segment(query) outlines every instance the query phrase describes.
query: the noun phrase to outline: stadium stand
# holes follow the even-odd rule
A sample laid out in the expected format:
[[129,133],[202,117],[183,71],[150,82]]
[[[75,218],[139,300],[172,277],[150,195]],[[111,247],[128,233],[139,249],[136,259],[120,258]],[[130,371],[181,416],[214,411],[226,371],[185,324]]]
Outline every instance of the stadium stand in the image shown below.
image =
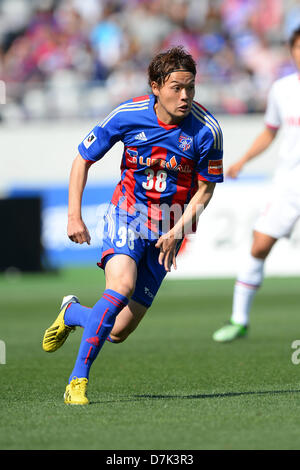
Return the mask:
[[153,54],[172,45],[181,44],[194,55],[198,65],[197,94],[202,97],[202,102],[213,112],[233,114],[260,112],[264,109],[267,90],[274,79],[293,71],[292,65],[286,57],[286,40],[293,29],[300,24],[300,2],[295,0],[173,0],[47,0],[0,0],[0,79],[6,84],[6,105],[0,109],[2,120],[86,117],[90,118],[104,114],[121,101],[129,96],[143,94],[147,89],[144,70]]

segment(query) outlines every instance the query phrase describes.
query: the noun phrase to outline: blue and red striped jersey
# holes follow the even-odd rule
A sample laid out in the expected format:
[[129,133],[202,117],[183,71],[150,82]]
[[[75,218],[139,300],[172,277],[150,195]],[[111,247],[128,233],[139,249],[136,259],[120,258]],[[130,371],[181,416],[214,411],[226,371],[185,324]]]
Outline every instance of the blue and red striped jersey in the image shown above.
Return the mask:
[[178,204],[182,207],[187,204],[197,189],[197,180],[216,182],[223,182],[223,169],[222,165],[223,151],[223,143],[222,132],[218,122],[211,113],[194,100],[190,114],[177,125],[167,125],[159,120],[154,110],[155,99],[154,95],[147,95],[126,101],[116,108],[85,137],[78,147],[79,153],[84,159],[95,162],[102,158],[106,153],[116,142],[120,141],[124,142],[124,150],[121,162],[121,179],[116,188],[112,200],[113,204],[118,205],[121,199],[123,205],[128,211],[137,204],[142,204],[148,206],[166,204],[171,205]]

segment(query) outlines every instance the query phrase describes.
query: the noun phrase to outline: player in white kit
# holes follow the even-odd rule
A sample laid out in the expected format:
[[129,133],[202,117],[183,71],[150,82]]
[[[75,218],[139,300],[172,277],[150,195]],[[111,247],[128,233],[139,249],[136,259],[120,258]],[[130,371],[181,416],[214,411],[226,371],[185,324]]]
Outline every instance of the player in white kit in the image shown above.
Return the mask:
[[254,141],[245,155],[228,169],[227,176],[236,178],[246,163],[260,154],[270,146],[274,139],[278,130],[282,128],[282,138],[278,162],[273,181],[273,188],[268,201],[254,226],[252,248],[243,266],[238,274],[234,289],[232,312],[229,324],[216,331],[213,335],[214,340],[220,342],[226,342],[246,336],[249,323],[250,308],[254,297],[263,280],[264,274],[264,264],[266,259],[277,240],[283,237],[289,237],[297,220],[300,216],[300,27],[292,35],[289,42],[291,54],[298,71],[274,82],[269,93],[265,118],[265,128]]

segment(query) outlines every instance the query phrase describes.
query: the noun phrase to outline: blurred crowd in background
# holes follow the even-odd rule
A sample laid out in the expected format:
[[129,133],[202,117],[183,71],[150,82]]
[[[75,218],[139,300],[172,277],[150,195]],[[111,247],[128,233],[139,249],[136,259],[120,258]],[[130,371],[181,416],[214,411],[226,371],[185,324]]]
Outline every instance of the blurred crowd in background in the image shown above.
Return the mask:
[[183,45],[193,56],[198,66],[196,97],[213,112],[234,114],[260,112],[264,109],[267,92],[273,80],[294,71],[287,45],[287,41],[292,31],[300,25],[300,1],[294,0],[0,0],[0,79],[6,84],[6,104],[0,107],[2,121],[29,119],[95,117],[103,116],[122,101],[148,92],[147,77],[147,67],[153,55],[174,45]]

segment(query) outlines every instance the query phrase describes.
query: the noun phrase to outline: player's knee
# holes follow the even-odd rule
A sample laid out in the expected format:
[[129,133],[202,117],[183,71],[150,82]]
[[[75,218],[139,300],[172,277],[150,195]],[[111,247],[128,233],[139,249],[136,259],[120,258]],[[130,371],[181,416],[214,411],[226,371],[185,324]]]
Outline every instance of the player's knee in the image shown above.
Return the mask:
[[128,280],[124,279],[120,279],[118,284],[120,289],[124,292],[127,298],[131,298],[132,294],[133,295],[135,288],[135,283],[130,279]]
[[253,240],[251,252],[251,255],[256,258],[264,260],[269,254],[277,239],[270,236],[262,233],[260,232],[254,231],[253,236]]
[[117,255],[108,260],[105,268],[106,286],[107,289],[111,289],[129,298],[131,297],[135,289],[136,278],[137,274],[137,268],[136,263],[133,259],[128,256],[124,255]]
[[135,288],[135,283],[132,279],[128,278],[124,277],[117,277],[112,280],[107,284],[106,288],[108,288],[112,289],[130,299],[134,292]]
[[252,246],[251,253],[252,256],[259,259],[265,259],[268,255],[270,251],[271,247],[267,246],[269,245],[261,244],[257,243]]

